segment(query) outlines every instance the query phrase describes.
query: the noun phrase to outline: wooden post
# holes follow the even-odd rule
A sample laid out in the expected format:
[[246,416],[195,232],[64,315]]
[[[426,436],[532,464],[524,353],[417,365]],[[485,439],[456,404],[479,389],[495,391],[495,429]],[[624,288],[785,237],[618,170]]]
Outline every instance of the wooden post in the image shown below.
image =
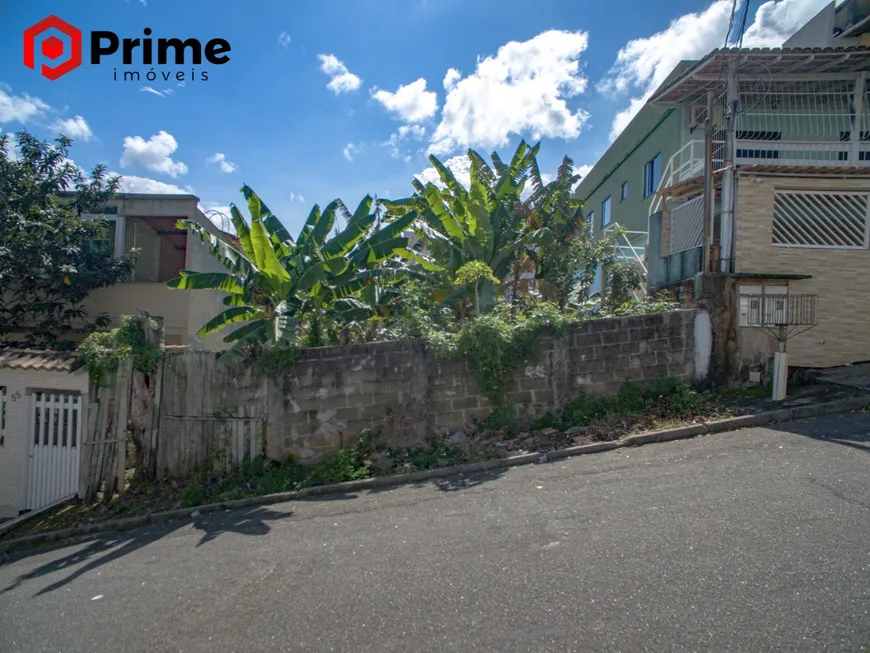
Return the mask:
[[126,446],[133,367],[132,359],[124,359],[119,364],[115,401],[116,405],[115,437],[116,441],[114,449],[115,453],[115,461],[114,483],[107,483],[107,488],[103,500],[108,501],[113,493],[109,489],[112,485],[115,492],[121,493],[124,488],[126,465]]

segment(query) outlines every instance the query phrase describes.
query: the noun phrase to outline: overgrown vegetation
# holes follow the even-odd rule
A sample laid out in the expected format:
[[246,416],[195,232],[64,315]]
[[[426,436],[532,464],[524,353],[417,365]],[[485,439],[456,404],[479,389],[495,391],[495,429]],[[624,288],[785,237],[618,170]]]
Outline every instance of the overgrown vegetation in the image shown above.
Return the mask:
[[471,358],[475,364],[478,384],[482,392],[498,406],[504,403],[506,392],[511,388],[514,372],[535,355],[538,338],[542,331],[548,328],[557,333],[572,325],[579,323],[579,317],[559,311],[555,305],[547,302],[540,302],[523,311],[511,312],[506,304],[500,304],[491,312],[485,315],[476,316],[461,323],[455,331],[445,329],[425,331],[421,334],[428,339],[437,356],[444,358]]
[[700,413],[711,398],[710,394],[705,395],[696,391],[689,385],[663,374],[645,387],[626,382],[615,395],[593,398],[581,391],[576,399],[564,408],[560,419],[553,418],[553,425],[565,428],[576,426],[587,426],[593,423],[611,418],[623,419],[635,415],[650,414],[657,417],[690,418]]
[[[149,374],[154,370],[162,354],[159,347],[149,345],[142,328],[142,319],[148,320],[152,330],[159,332],[159,328],[156,322],[150,318],[125,315],[120,318],[120,326],[107,332],[95,332],[88,336],[79,346],[78,353],[96,386],[104,384],[108,378],[117,368],[118,362],[124,359],[132,359],[133,369]],[[157,341],[161,339],[158,334]]]
[[[250,214],[249,221],[234,204],[230,215],[239,240],[237,246],[211,234],[192,221],[183,225],[201,236],[227,273],[186,272],[167,284],[173,289],[226,291],[225,309],[201,328],[200,337],[226,329],[225,341],[233,345],[220,359],[231,364],[250,358],[269,374],[278,373],[302,348],[409,337],[424,337],[441,357],[473,357],[481,390],[500,406],[516,369],[532,356],[538,336],[547,326],[558,330],[589,317],[668,309],[674,306],[631,300],[642,279],[637,264],[620,259],[615,243],[623,234],[617,230],[595,240],[572,189],[579,179],[566,156],[553,181],[545,184],[537,163],[538,147],[522,142],[508,162],[493,153],[491,167],[476,151],[468,151],[470,174],[465,186],[435,156],[429,158],[441,181],[437,184],[412,180],[414,195],[398,200],[364,199],[352,214],[338,198],[321,211],[315,204],[296,239],[249,186],[241,188]],[[600,294],[595,292],[597,280],[606,282]]]

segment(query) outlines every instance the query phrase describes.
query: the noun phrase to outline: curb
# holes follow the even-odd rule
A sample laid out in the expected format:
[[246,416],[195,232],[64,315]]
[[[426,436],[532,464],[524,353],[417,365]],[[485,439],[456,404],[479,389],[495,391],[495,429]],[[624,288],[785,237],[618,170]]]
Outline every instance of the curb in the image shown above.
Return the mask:
[[73,543],[97,534],[123,531],[145,525],[156,524],[191,517],[194,513],[205,514],[225,510],[274,504],[330,494],[340,494],[408,484],[438,478],[468,474],[555,460],[627,447],[692,438],[701,435],[718,433],[768,424],[857,410],[870,406],[870,395],[863,397],[853,397],[825,403],[788,408],[629,436],[617,441],[601,442],[550,451],[545,454],[531,453],[505,458],[396,475],[384,476],[306,488],[295,491],[252,497],[113,520],[31,535],[0,543],[0,557],[12,552],[59,542]]

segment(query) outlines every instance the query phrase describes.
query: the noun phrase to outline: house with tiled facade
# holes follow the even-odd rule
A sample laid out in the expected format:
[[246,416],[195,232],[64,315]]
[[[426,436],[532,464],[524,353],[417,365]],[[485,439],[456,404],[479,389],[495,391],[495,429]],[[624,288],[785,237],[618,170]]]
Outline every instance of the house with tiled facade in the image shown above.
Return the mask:
[[610,200],[607,219],[646,232],[645,269],[649,293],[699,284],[700,275],[718,274],[729,279],[736,295],[734,320],[739,333],[753,330],[748,316],[766,295],[791,297],[790,304],[811,300],[818,325],[787,342],[791,366],[825,367],[870,360],[870,295],[864,290],[870,267],[870,60],[868,8],[850,2],[827,6],[780,49],[716,49],[698,61],[681,63],[626,129],[631,151],[618,138],[614,145],[624,156],[605,155],[577,191],[592,197],[588,211],[599,213],[598,186],[611,198],[622,177],[642,184],[641,204],[629,202],[618,216],[616,200]]
[[[861,47],[749,49],[724,49],[713,52],[657,91],[649,101],[654,106],[679,108],[712,134],[710,146],[703,140],[687,142],[665,165],[649,223],[648,286],[659,289],[701,272],[718,272],[740,280],[741,309],[740,328],[749,328],[745,314],[759,295],[815,296],[818,325],[788,344],[792,366],[825,367],[870,359],[870,296],[864,289],[870,263],[870,105],[866,80],[870,67],[870,49]],[[687,252],[693,252],[698,268],[686,267]]]

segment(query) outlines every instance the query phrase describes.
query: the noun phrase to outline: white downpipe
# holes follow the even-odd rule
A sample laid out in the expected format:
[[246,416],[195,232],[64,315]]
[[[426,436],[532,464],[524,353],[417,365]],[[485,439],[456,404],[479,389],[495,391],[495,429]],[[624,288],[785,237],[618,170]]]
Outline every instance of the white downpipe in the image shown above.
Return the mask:
[[779,351],[774,354],[773,384],[772,399],[776,401],[784,400],[787,394],[788,360],[787,352]]
[[[733,168],[723,172],[722,195],[722,206],[720,232],[720,242],[721,246],[720,259],[720,266],[721,272],[726,273],[730,271],[732,244],[732,239],[734,185],[734,172]],[[711,201],[714,195],[711,192]]]

